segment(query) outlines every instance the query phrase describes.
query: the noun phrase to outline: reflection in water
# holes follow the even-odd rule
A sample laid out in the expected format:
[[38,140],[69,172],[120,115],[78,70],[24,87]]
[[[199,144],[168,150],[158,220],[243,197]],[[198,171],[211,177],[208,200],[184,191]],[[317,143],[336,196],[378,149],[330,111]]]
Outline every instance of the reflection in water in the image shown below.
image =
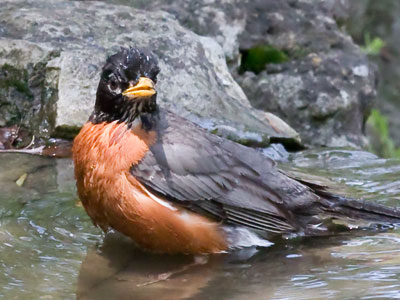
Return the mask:
[[[310,238],[288,241],[281,241],[271,248],[259,249],[247,249],[232,253],[210,256],[205,264],[193,266],[193,258],[185,256],[154,255],[142,252],[135,247],[133,243],[117,234],[108,235],[100,248],[95,247],[89,251],[81,266],[78,280],[77,299],[232,299],[318,299],[327,298],[342,299],[370,293],[380,286],[384,289],[387,281],[397,277],[400,267],[389,272],[383,271],[388,264],[397,263],[400,258],[395,259],[398,254],[397,245],[400,241],[399,236],[385,233],[361,232],[354,233],[331,237]],[[397,241],[393,247],[382,245],[386,250],[382,252],[377,241],[394,237]],[[177,272],[167,280],[161,280],[151,284],[145,284],[153,281],[168,272]],[[376,282],[375,286],[371,290],[371,282]],[[373,244],[368,242],[375,239]]]
[[[380,232],[363,230],[355,231],[338,236],[274,241],[276,245],[263,249],[246,249],[232,253],[211,256],[205,263],[193,265],[193,258],[184,256],[151,255],[136,249],[131,242],[116,234],[109,234],[104,238],[98,229],[94,228],[83,209],[77,201],[71,159],[57,160],[18,154],[0,154],[0,299],[165,299],[236,299],[240,300],[265,299],[400,299],[400,230],[394,229]],[[365,152],[329,149],[320,151],[307,151],[289,156],[285,154],[280,166],[292,174],[312,174],[314,180],[328,180],[336,184],[335,188],[355,197],[363,197],[388,205],[397,205],[400,198],[400,162],[393,160],[383,160]],[[26,172],[27,176],[22,186],[16,185],[16,180]]]
[[113,233],[107,235],[102,245],[99,249],[95,247],[88,251],[87,255],[83,262],[79,273],[77,291],[77,299],[84,299],[186,299],[198,293],[200,289],[207,285],[209,281],[213,276],[213,267],[218,259],[218,255],[196,265],[192,256],[180,256],[158,255],[146,253],[137,249],[131,241],[118,234]]

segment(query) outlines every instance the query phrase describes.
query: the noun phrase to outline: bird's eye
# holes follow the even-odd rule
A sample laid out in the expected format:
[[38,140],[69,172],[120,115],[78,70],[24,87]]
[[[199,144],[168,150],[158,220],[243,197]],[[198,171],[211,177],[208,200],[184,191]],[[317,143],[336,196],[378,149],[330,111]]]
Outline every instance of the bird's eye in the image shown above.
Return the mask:
[[116,91],[119,87],[119,85],[117,80],[113,75],[109,80],[109,86],[112,91]]

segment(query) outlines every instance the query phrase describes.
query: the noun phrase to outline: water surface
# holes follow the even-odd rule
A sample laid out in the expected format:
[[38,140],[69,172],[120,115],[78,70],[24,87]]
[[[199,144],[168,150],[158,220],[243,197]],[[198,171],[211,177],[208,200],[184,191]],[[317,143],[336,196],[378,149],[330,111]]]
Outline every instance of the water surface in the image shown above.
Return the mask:
[[[141,252],[128,240],[116,234],[104,235],[93,226],[77,199],[73,176],[73,167],[70,159],[55,159],[19,154],[0,154],[0,298],[11,299],[229,299],[400,299],[400,229],[380,230],[358,230],[332,237],[283,240],[266,249],[248,249],[202,259],[194,265],[192,257],[152,255]],[[329,182],[339,192],[389,205],[398,205],[400,198],[400,162],[395,160],[384,160],[365,152],[336,149],[307,151],[289,155],[277,147],[264,152],[281,160],[280,166],[287,172],[322,182]],[[25,174],[26,178],[21,187],[15,182]]]

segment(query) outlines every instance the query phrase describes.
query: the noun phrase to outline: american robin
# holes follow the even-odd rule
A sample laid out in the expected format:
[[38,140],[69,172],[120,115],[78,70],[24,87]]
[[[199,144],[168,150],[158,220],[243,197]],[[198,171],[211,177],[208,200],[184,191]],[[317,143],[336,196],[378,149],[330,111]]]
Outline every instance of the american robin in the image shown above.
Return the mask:
[[393,208],[330,194],[324,187],[291,178],[278,169],[275,162],[258,151],[214,135],[185,119],[157,106],[155,85],[159,68],[155,55],[134,48],[124,49],[109,58],[103,68],[96,96],[94,111],[74,141],[73,154],[78,193],[83,205],[94,224],[105,231],[112,228],[130,237],[140,246],[153,252],[195,254],[223,252],[235,247],[270,245],[267,239],[276,234],[320,235],[330,231],[325,225],[327,219],[334,217],[366,220],[378,223],[400,223],[400,212]]

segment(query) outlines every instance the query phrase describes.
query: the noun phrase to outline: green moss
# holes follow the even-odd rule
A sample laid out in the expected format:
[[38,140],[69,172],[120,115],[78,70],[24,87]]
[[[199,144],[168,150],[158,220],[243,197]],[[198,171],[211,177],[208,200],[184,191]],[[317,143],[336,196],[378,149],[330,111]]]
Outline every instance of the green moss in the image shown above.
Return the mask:
[[59,138],[68,140],[72,140],[78,134],[80,130],[80,127],[73,126],[69,126],[63,125],[65,126],[60,126],[56,127],[55,131],[53,132],[52,137],[57,138]]
[[370,34],[368,33],[367,32],[364,36],[364,46],[361,46],[361,48],[366,54],[371,55],[379,55],[379,54],[381,50],[385,45],[385,43],[381,38],[377,37],[371,40]]
[[288,61],[288,56],[281,50],[269,45],[260,45],[247,50],[242,51],[242,63],[240,67],[240,72],[251,71],[258,73],[265,69],[266,64],[273,64],[282,63]]
[[218,133],[218,128],[215,128],[211,130],[210,133],[217,135]]
[[381,113],[379,110],[373,109],[369,118],[367,122],[372,128],[374,132],[379,140],[379,149],[369,149],[381,156],[388,158],[393,157],[400,158],[400,148],[396,148],[394,143],[389,134],[389,130],[387,118],[383,115]]
[[254,144],[254,140],[244,138],[236,139],[236,140],[232,137],[227,136],[229,137],[227,138],[233,140],[238,143],[249,147],[253,145]]
[[28,75],[26,71],[21,71],[10,65],[4,64],[0,69],[2,75],[0,78],[0,88],[8,89],[12,87],[29,98],[29,99],[33,99],[33,95],[28,85]]

